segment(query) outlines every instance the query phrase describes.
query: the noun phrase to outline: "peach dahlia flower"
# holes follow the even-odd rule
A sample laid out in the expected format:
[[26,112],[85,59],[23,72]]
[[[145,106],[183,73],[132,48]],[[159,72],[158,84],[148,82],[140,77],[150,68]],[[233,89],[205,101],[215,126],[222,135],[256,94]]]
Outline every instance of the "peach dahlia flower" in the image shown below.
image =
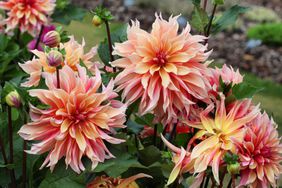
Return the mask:
[[[212,171],[215,179],[219,185],[219,167],[222,162],[222,158],[228,150],[233,153],[237,152],[236,151],[236,147],[234,141],[242,142],[245,132],[244,126],[256,117],[259,112],[259,108],[252,105],[250,100],[237,101],[226,109],[225,105],[225,101],[222,96],[221,101],[218,101],[216,107],[215,118],[209,117],[209,113],[213,108],[211,104],[200,116],[201,120],[200,124],[189,125],[198,129],[200,129],[192,139],[191,139],[189,144],[195,139],[202,139],[202,141],[193,148],[191,154],[191,160],[195,160],[194,167],[195,173],[200,173],[205,171],[209,165],[212,167]],[[189,145],[187,149],[189,150]]]
[[[91,62],[92,58],[96,55],[96,47],[93,47],[88,53],[84,53],[84,49],[85,43],[83,39],[82,44],[80,44],[76,41],[75,40],[73,36],[71,36],[69,41],[65,43],[60,45],[60,49],[64,49],[66,53],[65,55],[64,62],[62,66],[67,65],[76,71],[77,69],[77,64],[80,64],[81,59],[86,66],[91,72],[94,72],[95,66],[99,63],[95,62]],[[42,75],[42,72],[45,72],[52,73],[56,71],[56,68],[54,67],[49,66],[47,60],[47,53],[36,50],[32,50],[32,52],[37,57],[35,57],[31,60],[19,65],[26,73],[30,75],[30,76],[27,81],[21,84],[21,86],[26,87],[38,86],[39,83]]]
[[23,32],[27,31],[31,34],[34,35],[40,30],[41,26],[47,24],[48,22],[48,17],[53,11],[56,5],[55,4],[56,0],[10,0],[6,1],[1,1],[0,4],[0,9],[2,9],[7,10],[7,14],[8,16],[6,20],[7,22],[7,26],[6,30],[9,31],[14,29],[18,26],[22,33]]
[[278,136],[278,132],[276,129],[276,125],[272,119],[270,119],[266,113],[258,114],[257,118],[252,121],[247,128],[247,131],[243,142],[238,143],[238,153],[240,162],[241,170],[240,174],[241,178],[240,185],[238,186],[249,186],[253,188],[266,188],[270,186],[277,187],[276,182],[282,172],[282,168],[281,164],[282,160],[282,146],[280,142],[280,138]]
[[200,43],[206,40],[204,36],[190,34],[190,24],[178,35],[178,24],[177,20],[178,16],[174,17],[170,17],[168,21],[164,20],[161,16],[156,15],[156,19],[152,26],[152,32],[147,32],[139,27],[139,21],[132,22],[132,26],[128,26],[127,35],[128,40],[122,43],[116,43],[114,49],[114,54],[120,56],[121,58],[110,63],[114,66],[123,69],[117,76],[115,82],[118,86],[117,90],[123,90],[122,96],[129,104],[140,99],[139,112],[141,114],[152,112],[157,116],[162,118],[164,125],[172,119],[177,119],[176,111],[185,111],[189,114],[189,106],[194,103],[193,98],[204,100],[208,99],[208,92],[209,84],[203,75],[207,68],[202,62],[208,58],[210,52],[206,52],[207,46]]
[[64,66],[60,71],[60,84],[61,88],[57,90],[56,82],[56,78],[55,74],[46,73],[46,84],[49,89],[36,89],[30,90],[30,95],[37,98],[48,107],[44,110],[31,106],[30,116],[32,121],[23,126],[19,131],[20,136],[25,140],[36,141],[32,146],[28,153],[33,154],[41,154],[49,151],[49,153],[41,168],[47,165],[52,170],[60,158],[65,157],[65,163],[71,167],[75,172],[79,173],[85,169],[80,159],[84,156],[88,157],[92,162],[92,168],[95,168],[97,164],[109,158],[114,157],[107,148],[104,141],[114,144],[118,144],[124,141],[115,138],[109,135],[115,133],[115,128],[122,128],[125,121],[125,105],[118,101],[113,99],[117,94],[113,92],[113,82],[111,81],[107,87],[103,87],[102,92],[97,92],[101,85],[101,78],[99,70],[96,69],[95,77],[88,77],[86,73],[86,69],[77,65],[78,73],[74,72],[69,66]]

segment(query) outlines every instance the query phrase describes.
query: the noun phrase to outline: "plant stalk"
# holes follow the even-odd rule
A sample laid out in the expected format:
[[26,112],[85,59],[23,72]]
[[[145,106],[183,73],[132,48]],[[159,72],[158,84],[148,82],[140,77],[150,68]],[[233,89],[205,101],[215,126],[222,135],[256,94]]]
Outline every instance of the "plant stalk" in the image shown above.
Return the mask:
[[6,154],[3,140],[0,134],[0,149],[2,153],[3,158],[5,165],[8,164],[8,160]]
[[204,0],[203,6],[203,10],[206,11],[207,5],[207,0]]
[[206,176],[206,179],[204,187],[205,188],[209,187],[208,186],[210,177],[208,176]]
[[36,50],[38,47],[41,39],[42,33],[43,35],[44,26],[45,25],[42,25],[40,31],[40,32],[37,39],[35,47]]
[[57,84],[57,88],[60,89],[60,78],[59,69],[60,68],[56,67],[56,72]]
[[[115,61],[114,60],[114,56],[112,55],[113,51],[111,36],[110,30],[109,23],[106,19],[104,22],[105,22],[107,34],[108,42],[110,57],[111,62]],[[113,68],[113,72],[116,72],[116,68],[114,66]]]
[[[217,6],[217,4],[215,4],[212,11],[212,15],[211,16],[208,24],[207,29],[205,36],[208,37],[210,34],[211,29],[212,25],[212,22],[214,18]],[[208,42],[208,39],[206,39],[205,44]]]
[[223,186],[223,182],[227,171],[225,167],[224,170],[220,180],[220,183],[219,188],[222,188]]
[[175,123],[173,127],[173,129],[169,137],[169,140],[167,141],[171,142],[172,142],[172,141],[175,136],[177,125],[177,123]]
[[157,124],[155,124],[154,127],[154,131],[153,142],[154,146],[156,146],[157,134]]
[[[11,108],[12,107],[8,106],[8,129],[9,145],[9,156],[10,158],[9,163],[12,164],[14,163],[13,154],[13,135],[12,118]],[[16,183],[15,172],[13,168],[10,170],[11,182],[11,186],[12,188],[16,187]]]
[[[26,166],[27,162],[27,153],[25,151],[27,148],[27,141],[25,140],[23,140],[23,154],[22,169],[22,174],[23,188],[26,188],[27,176],[27,164]],[[27,115],[25,112],[24,117],[24,124],[28,123],[27,122],[27,118],[26,115]]]
[[232,177],[232,188],[235,188],[236,186],[236,179],[235,175],[232,175],[231,179]]

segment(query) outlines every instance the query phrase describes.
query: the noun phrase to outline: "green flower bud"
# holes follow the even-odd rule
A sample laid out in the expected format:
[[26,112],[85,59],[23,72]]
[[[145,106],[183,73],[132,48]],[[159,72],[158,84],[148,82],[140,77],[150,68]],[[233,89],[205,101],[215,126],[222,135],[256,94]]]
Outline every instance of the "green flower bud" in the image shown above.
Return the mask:
[[228,173],[235,175],[233,174],[239,174],[240,170],[240,164],[237,162],[233,164],[229,164],[228,163],[227,168]]
[[94,15],[93,19],[92,20],[92,24],[97,27],[101,25],[103,22],[103,21],[98,15]]
[[21,105],[21,99],[17,91],[15,90],[11,92],[5,97],[6,102],[10,107],[14,107],[19,108]]

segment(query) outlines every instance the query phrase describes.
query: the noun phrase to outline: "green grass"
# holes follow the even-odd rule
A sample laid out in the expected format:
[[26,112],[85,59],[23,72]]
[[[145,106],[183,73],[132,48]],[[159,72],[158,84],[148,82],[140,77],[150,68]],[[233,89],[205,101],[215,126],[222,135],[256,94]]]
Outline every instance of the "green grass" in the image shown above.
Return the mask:
[[[264,90],[254,96],[254,103],[260,103],[262,109],[272,116],[279,126],[279,132],[282,133],[282,85],[280,85],[268,80],[264,80],[259,78],[254,75],[248,73],[244,73],[245,76],[244,79],[255,86],[264,88]],[[65,27],[69,34],[74,35],[76,39],[80,41],[83,37],[86,42],[86,49],[90,49],[92,47],[96,45],[106,37],[106,31],[104,26],[99,28],[95,27],[91,24],[91,16],[87,15],[85,19],[81,22],[73,21],[70,25]],[[112,23],[110,26],[113,31],[116,28],[122,24],[118,23]]]

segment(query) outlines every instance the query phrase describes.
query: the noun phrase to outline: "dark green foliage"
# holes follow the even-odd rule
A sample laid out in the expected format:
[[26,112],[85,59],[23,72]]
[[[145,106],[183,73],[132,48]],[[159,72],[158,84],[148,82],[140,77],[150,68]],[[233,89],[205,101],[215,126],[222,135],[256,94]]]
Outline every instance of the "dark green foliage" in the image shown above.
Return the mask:
[[253,39],[260,39],[263,43],[272,45],[276,45],[281,46],[282,44],[282,23],[271,23],[267,24],[261,24],[253,27],[248,30],[247,34],[248,38]]

